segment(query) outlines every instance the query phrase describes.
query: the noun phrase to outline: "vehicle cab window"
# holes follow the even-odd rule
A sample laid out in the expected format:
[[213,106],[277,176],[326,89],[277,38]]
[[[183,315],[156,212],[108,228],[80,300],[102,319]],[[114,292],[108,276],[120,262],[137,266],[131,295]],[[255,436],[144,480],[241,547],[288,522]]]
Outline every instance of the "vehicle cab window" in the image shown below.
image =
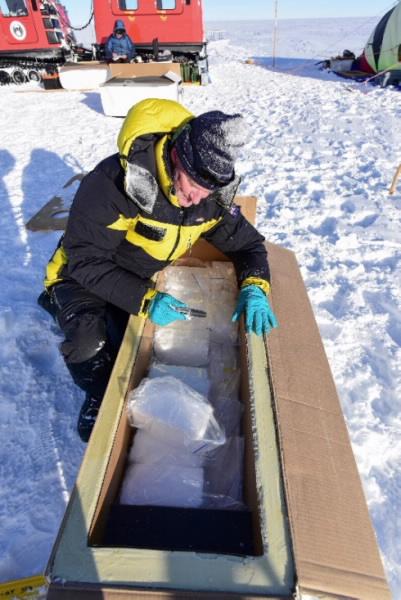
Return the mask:
[[138,0],[119,0],[119,6],[120,10],[126,11],[133,10],[137,10],[138,8]]
[[57,12],[54,6],[43,0],[40,4],[40,8],[41,14],[46,15],[57,15]]
[[158,10],[174,10],[176,7],[176,0],[157,0],[157,6]]
[[25,0],[0,0],[0,10],[4,17],[27,16],[28,12]]

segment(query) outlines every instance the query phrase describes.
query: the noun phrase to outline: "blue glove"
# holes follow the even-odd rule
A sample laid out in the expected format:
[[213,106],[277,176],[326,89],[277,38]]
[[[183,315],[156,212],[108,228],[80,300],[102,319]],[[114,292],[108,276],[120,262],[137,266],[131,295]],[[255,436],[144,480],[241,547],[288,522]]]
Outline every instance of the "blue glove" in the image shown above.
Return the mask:
[[254,332],[256,335],[269,334],[272,328],[278,327],[278,322],[271,308],[266,295],[260,287],[252,284],[241,289],[235,310],[232,316],[232,321],[238,321],[242,313],[245,313],[245,317],[246,333]]
[[150,320],[157,325],[165,326],[177,320],[186,320],[189,318],[186,314],[179,312],[179,308],[189,308],[188,305],[178,300],[169,294],[161,292],[157,292],[153,299],[151,301],[148,310]]

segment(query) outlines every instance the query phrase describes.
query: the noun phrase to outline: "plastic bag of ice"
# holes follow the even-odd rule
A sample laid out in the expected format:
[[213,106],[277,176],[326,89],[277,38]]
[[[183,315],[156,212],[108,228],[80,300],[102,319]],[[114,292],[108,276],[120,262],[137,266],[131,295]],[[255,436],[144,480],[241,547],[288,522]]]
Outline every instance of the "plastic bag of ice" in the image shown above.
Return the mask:
[[210,389],[210,382],[207,369],[202,367],[193,367],[165,364],[153,359],[150,366],[148,376],[150,378],[160,377],[170,375],[175,377],[201,394],[207,397]]
[[203,469],[163,464],[130,464],[126,470],[120,496],[120,504],[189,507],[196,508],[201,505],[203,494]]
[[238,396],[240,380],[240,371],[238,361],[238,347],[228,343],[223,344],[217,343],[212,343],[210,347],[210,357],[208,369],[208,373],[211,381],[211,391],[212,395],[234,396]]
[[194,453],[189,449],[182,447],[172,446],[157,438],[151,435],[146,430],[138,430],[135,434],[131,448],[128,457],[128,461],[132,463],[151,464],[158,463],[162,463],[170,465],[179,465],[187,467],[201,467],[204,461],[204,456],[198,453]]
[[205,481],[204,485],[203,508],[239,509],[243,508],[242,490],[243,486],[244,452],[244,438],[235,436],[227,439],[224,445],[218,448],[208,456],[208,460],[206,464],[204,473]]
[[164,269],[165,281],[165,290],[174,295],[178,294],[183,296],[185,303],[191,298],[196,298],[207,299],[210,291],[210,284],[209,269],[201,267],[170,266]]
[[143,429],[168,444],[190,448],[192,452],[204,453],[224,443],[225,435],[215,419],[212,407],[206,398],[176,378],[171,376],[152,379],[145,378],[138,387],[130,392],[128,399],[128,413],[131,424],[138,429]]
[[192,321],[188,322],[183,322],[185,329],[177,329],[171,326],[160,328],[156,328],[154,336],[154,352],[158,360],[168,364],[197,367],[202,367],[208,365],[209,355],[209,348],[210,332],[207,328],[194,330],[191,326]]
[[228,396],[218,394],[211,397],[211,402],[213,406],[215,417],[220,426],[224,431],[227,438],[232,436],[239,435],[241,424],[241,419],[243,411],[243,405],[234,395]]

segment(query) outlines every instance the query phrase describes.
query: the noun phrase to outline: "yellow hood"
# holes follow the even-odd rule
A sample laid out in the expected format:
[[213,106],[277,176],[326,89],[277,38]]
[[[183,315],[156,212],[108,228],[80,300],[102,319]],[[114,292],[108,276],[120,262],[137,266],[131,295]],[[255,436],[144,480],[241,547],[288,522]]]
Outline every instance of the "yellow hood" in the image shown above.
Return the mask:
[[169,134],[185,125],[189,121],[193,119],[194,115],[179,103],[171,100],[157,99],[150,98],[142,101],[134,105],[129,111],[124,121],[118,137],[117,143],[122,167],[126,169],[127,162],[126,159],[129,153],[131,146],[135,139],[143,135],[155,133]]

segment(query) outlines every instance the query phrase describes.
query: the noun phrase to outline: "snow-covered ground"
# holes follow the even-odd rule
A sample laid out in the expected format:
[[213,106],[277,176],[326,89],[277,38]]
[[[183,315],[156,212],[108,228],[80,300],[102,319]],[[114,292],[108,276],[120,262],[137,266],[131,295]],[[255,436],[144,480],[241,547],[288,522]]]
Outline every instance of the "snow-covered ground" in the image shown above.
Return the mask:
[[[244,114],[253,132],[237,168],[243,178],[240,191],[259,197],[257,224],[268,240],[295,250],[314,309],[341,399],[388,577],[396,599],[401,597],[401,220],[401,180],[394,196],[387,193],[396,168],[401,161],[401,91],[348,82],[318,70],[314,62],[348,48],[358,53],[377,20],[356,18],[351,20],[291,21],[279,23],[276,68],[272,69],[272,23],[209,23],[209,30],[225,29],[228,38],[209,44],[211,86],[184,89],[184,103],[197,114],[215,108]],[[36,303],[46,263],[59,237],[57,233],[28,233],[23,224],[75,174],[91,169],[99,160],[116,150],[116,137],[122,121],[103,115],[99,92],[51,92],[12,86],[0,88],[0,121],[3,145],[0,151],[0,186],[1,208],[0,249],[3,276],[0,291],[0,582],[43,571],[85,449],[75,431],[75,422],[84,394],[74,386],[58,353],[59,331]],[[257,64],[244,64],[252,56]]]

